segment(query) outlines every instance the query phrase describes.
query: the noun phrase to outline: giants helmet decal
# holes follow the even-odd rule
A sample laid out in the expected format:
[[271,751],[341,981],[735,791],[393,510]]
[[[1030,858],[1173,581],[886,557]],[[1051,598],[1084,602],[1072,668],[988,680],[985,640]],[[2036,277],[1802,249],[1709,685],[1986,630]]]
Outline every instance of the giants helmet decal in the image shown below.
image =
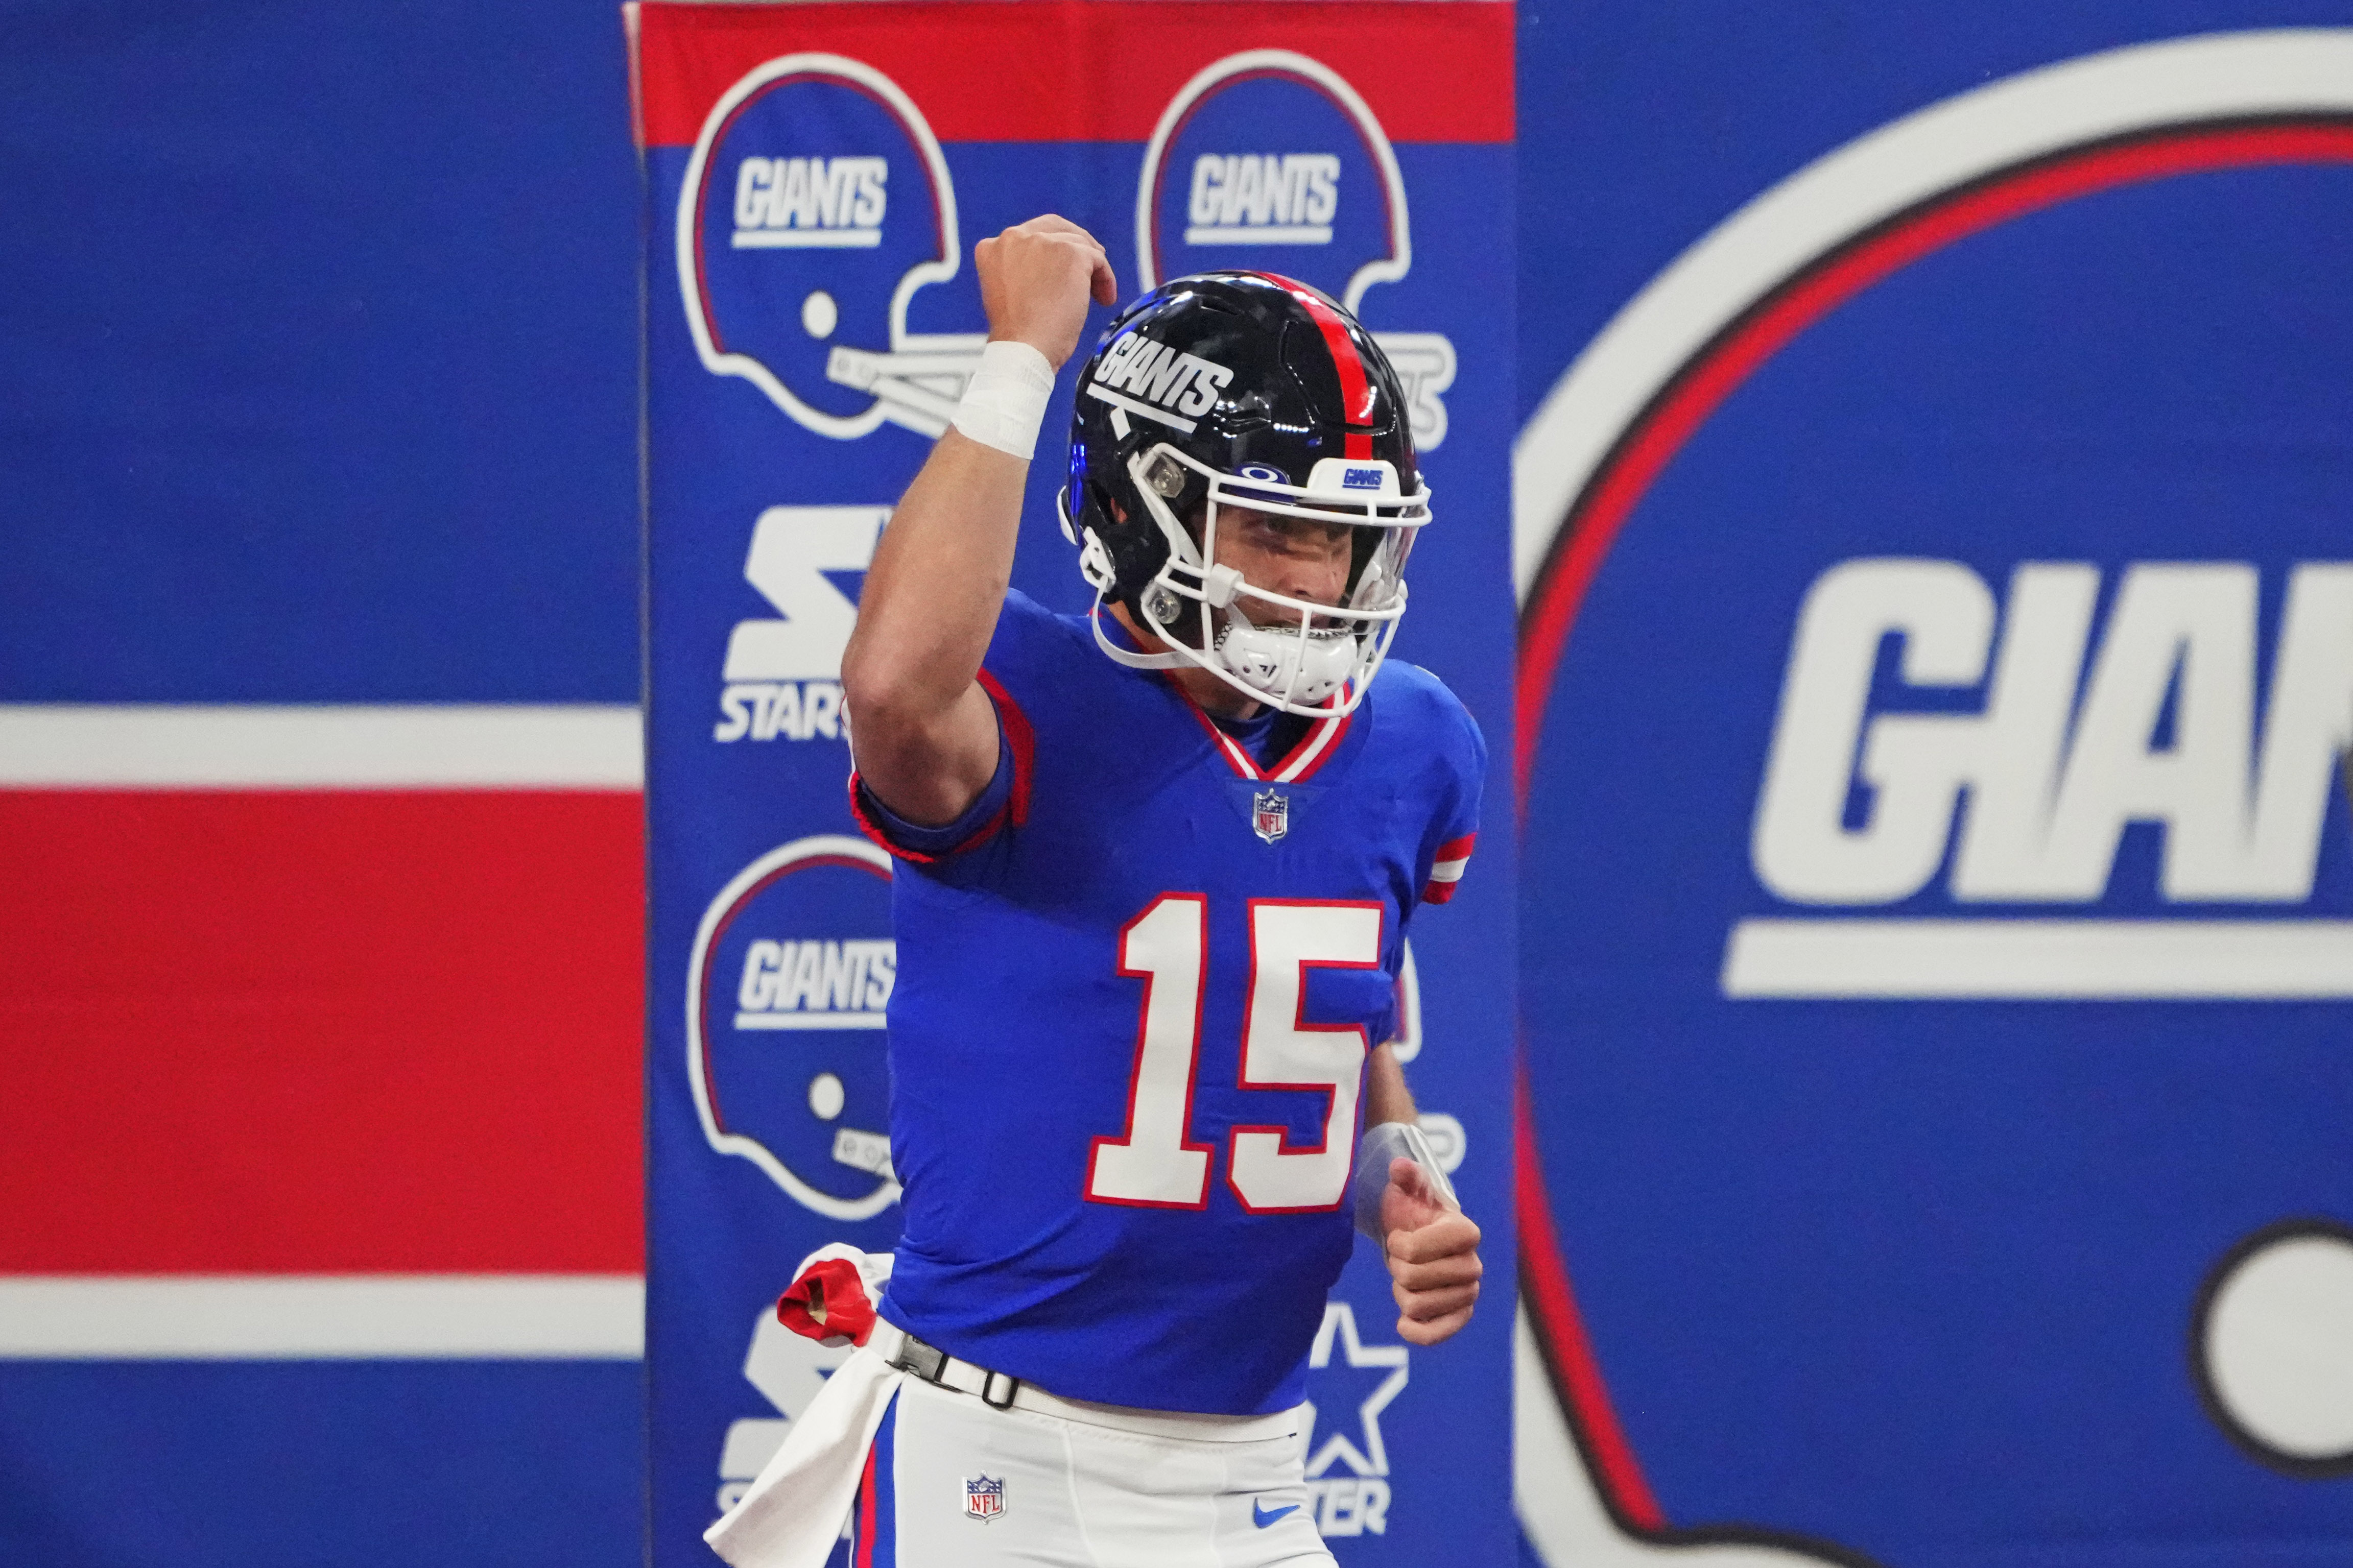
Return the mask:
[[[1401,387],[1380,348],[1355,320],[1314,288],[1268,272],[1219,272],[1176,279],[1142,297],[1114,320],[1078,379],[1068,481],[1059,500],[1065,534],[1082,547],[1081,570],[1098,595],[1096,640],[1112,658],[1136,668],[1202,667],[1251,698],[1293,713],[1326,717],[1352,710],[1384,656],[1406,603],[1403,571],[1414,535],[1430,517]],[[1352,528],[1352,559],[1339,604],[1308,604],[1250,584],[1218,558],[1219,530],[1235,510]],[[1139,654],[1113,643],[1100,624],[1101,601],[1115,601],[1167,641],[1168,651]]]
[[918,109],[896,85],[871,67],[838,56],[801,53],[758,66],[720,99],[703,125],[686,174],[676,221],[677,265],[690,331],[707,370],[750,380],[798,425],[836,440],[860,437],[887,419],[930,437],[943,433],[985,340],[981,334],[911,334],[905,324],[911,298],[922,287],[955,277],[961,247],[953,185],[942,151]]

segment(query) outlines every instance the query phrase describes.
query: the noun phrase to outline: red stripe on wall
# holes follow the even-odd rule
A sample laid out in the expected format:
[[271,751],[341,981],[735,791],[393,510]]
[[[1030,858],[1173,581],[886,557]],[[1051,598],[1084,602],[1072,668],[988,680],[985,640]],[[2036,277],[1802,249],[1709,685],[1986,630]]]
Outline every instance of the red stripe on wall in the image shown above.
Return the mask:
[[1524,1300],[1550,1352],[1552,1377],[1573,1436],[1611,1514],[1623,1527],[1650,1535],[1664,1531],[1667,1521],[1618,1419],[1567,1272],[1535,1144],[1525,1067],[1518,1074],[1515,1097],[1514,1191]]
[[1340,72],[1368,101],[1393,142],[1504,142],[1514,138],[1512,6],[1494,3],[1449,5],[1440,26],[1419,0],[1303,0],[1273,5],[1173,0],[1147,5],[1039,0],[1016,7],[926,0],[763,6],[646,3],[640,11],[642,132],[650,146],[691,145],[719,96],[756,65],[791,52],[845,54],[884,71],[914,100],[941,141],[1146,142],[1161,111],[1187,79],[1212,62],[1248,48],[1285,48],[1307,55]]
[[642,1268],[642,845],[640,796],[625,793],[141,792],[0,792],[0,1039],[6,1041],[7,1089],[0,1102],[0,1272],[634,1272]]

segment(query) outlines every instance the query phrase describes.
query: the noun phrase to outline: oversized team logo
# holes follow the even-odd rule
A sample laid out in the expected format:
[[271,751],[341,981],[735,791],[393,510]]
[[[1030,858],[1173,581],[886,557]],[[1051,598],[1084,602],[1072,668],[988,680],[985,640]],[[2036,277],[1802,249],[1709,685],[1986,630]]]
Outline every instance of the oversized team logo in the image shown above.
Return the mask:
[[896,945],[890,933],[890,863],[886,853],[859,838],[827,835],[794,840],[755,859],[724,887],[702,917],[691,952],[686,998],[688,1077],[706,1139],[713,1151],[750,1160],[801,1205],[832,1220],[871,1218],[894,1201],[899,1192],[889,1147],[885,1021],[896,975]]
[[707,370],[749,380],[803,428],[838,440],[862,437],[887,420],[934,438],[944,432],[984,342],[984,334],[913,334],[906,323],[915,292],[957,274],[961,245],[950,173],[936,139],[913,100],[879,70],[837,55],[797,54],[765,62],[727,90],[706,120],[686,172],[676,220],[677,267],[690,331]]
[[[1413,258],[1406,184],[1389,140],[1365,100],[1337,73],[1309,56],[1261,48],[1229,56],[1195,75],[1166,107],[1145,151],[1135,205],[1139,286],[1149,289],[1168,279],[1214,269],[1264,270],[1311,283],[1365,320],[1367,289],[1408,276]],[[1403,379],[1417,447],[1426,453],[1442,443],[1447,422],[1442,396],[1456,373],[1452,345],[1441,333],[1377,331],[1374,334]]]
[[[1647,1562],[1658,1542],[1709,1542],[1709,1562],[1899,1562],[1953,1551],[1948,1499],[1968,1497],[1971,1529],[2021,1542],[2124,1536],[2190,1497],[2214,1524],[2332,1535],[2353,1495],[2278,1486],[2353,1470],[2353,1249],[2346,1240],[2345,1080],[2334,1073],[2353,989],[2353,834],[2337,770],[2353,738],[2353,576],[2340,430],[2344,300],[2291,257],[2340,253],[2353,147],[2353,31],[2180,39],[2055,65],[1936,104],[1828,155],[1739,208],[1622,308],[1522,431],[1514,470],[1523,614],[1519,772],[1529,809],[1525,987],[1535,1181],[1520,1189],[1531,1352],[1520,1420],[1521,1519],[1550,1563]],[[2332,426],[2326,459],[2258,434]],[[2028,1412],[2064,1389],[2065,1421]],[[2130,1430],[2128,1456],[2084,1436]]]

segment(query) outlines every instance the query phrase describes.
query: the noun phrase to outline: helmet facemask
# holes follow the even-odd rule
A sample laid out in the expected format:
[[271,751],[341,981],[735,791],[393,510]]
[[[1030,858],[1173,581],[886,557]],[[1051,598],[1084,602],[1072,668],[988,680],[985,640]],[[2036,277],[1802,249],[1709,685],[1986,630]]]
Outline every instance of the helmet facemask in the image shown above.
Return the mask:
[[[1150,658],[1153,665],[1187,664],[1204,668],[1250,700],[1301,717],[1329,718],[1353,711],[1386,654],[1406,605],[1404,569],[1415,535],[1429,519],[1428,490],[1401,494],[1394,468],[1375,460],[1323,459],[1304,485],[1214,468],[1165,441],[1134,452],[1125,461],[1134,489],[1167,542],[1166,560],[1129,602],[1170,653]],[[1236,567],[1218,562],[1219,533],[1237,510],[1349,528],[1352,556],[1338,604],[1317,604],[1252,584]],[[1198,534],[1178,516],[1172,502],[1201,486]]]

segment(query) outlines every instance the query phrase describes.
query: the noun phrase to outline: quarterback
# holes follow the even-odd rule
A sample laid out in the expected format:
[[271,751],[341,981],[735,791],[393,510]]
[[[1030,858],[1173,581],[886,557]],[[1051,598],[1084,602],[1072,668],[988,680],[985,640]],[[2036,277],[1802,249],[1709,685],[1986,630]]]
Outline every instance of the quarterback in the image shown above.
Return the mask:
[[1405,925],[1419,905],[1450,897],[1474,841],[1485,747],[1462,706],[1429,673],[1384,658],[1406,605],[1405,563],[1430,514],[1396,375],[1362,326],[1320,292],[1270,273],[1219,272],[1170,281],[1119,313],[1081,374],[1060,513],[1097,601],[1088,615],[1058,616],[1008,587],[1025,483],[1055,371],[1075,353],[1091,303],[1117,298],[1103,247],[1079,226],[1048,216],[980,243],[976,259],[991,339],[956,417],[892,517],[867,579],[841,676],[854,724],[853,814],[900,861],[892,908],[902,964],[889,1015],[893,1161],[904,1187],[904,1229],[852,1354],[711,1542],[737,1564],[818,1568],[849,1521],[855,1567],[1029,1564],[1096,1568],[1329,1563],[1302,1481],[1304,1359],[1357,1228],[1383,1246],[1406,1341],[1430,1346],[1467,1322],[1479,1291],[1478,1233],[1428,1154],[1390,1039]]

